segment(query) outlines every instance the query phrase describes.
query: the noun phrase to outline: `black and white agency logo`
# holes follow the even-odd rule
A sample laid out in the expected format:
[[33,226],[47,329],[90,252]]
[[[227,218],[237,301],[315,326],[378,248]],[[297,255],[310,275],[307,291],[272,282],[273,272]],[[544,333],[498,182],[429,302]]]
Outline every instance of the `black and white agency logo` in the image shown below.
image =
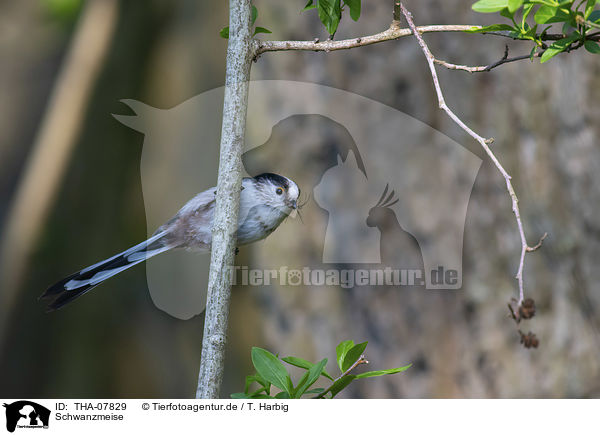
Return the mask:
[[48,428],[51,411],[45,407],[32,401],[22,400],[8,404],[4,404],[6,417],[6,427],[9,432],[14,432],[16,428],[36,429],[37,428]]

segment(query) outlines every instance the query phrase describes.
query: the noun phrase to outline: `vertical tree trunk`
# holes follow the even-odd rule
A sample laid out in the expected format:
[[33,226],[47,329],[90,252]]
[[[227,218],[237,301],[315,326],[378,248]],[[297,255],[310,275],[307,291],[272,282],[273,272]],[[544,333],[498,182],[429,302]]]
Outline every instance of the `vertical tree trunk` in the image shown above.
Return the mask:
[[231,287],[230,267],[233,265],[240,195],[242,170],[241,159],[245,130],[249,78],[251,61],[251,35],[250,25],[251,5],[250,0],[230,0],[229,35],[222,129],[220,148],[220,157],[215,214],[212,232],[212,247],[207,302],[200,368],[196,398],[218,398],[222,379]]

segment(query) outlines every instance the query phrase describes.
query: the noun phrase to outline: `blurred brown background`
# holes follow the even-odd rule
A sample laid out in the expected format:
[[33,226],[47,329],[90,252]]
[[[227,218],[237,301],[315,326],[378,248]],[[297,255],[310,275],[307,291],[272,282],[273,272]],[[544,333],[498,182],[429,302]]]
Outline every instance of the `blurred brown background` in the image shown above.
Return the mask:
[[[536,332],[542,343],[536,351],[522,348],[505,304],[516,295],[516,273],[520,242],[502,177],[474,143],[439,110],[425,61],[414,40],[408,38],[358,49],[329,53],[268,53],[253,65],[252,78],[308,81],[347,90],[395,107],[448,135],[484,159],[469,206],[465,231],[463,289],[455,292],[327,290],[312,288],[234,288],[223,397],[243,389],[244,376],[250,373],[250,347],[257,344],[283,356],[291,354],[312,360],[328,357],[333,372],[334,346],[341,340],[369,341],[367,356],[374,370],[413,363],[412,369],[400,375],[359,381],[343,397],[382,398],[600,397],[600,279],[596,263],[600,253],[600,225],[596,217],[600,196],[600,155],[597,148],[600,119],[600,58],[580,50],[542,65],[523,61],[477,75],[438,69],[448,103],[466,122],[486,137],[495,137],[494,150],[513,176],[530,245],[546,230],[549,234],[542,250],[526,258],[526,292],[537,301],[538,315],[522,328]],[[226,42],[217,33],[227,22],[226,2],[113,0],[114,13],[98,12],[105,24],[106,52],[90,85],[89,97],[82,100],[81,120],[56,190],[23,270],[1,275],[0,391],[4,397],[194,397],[204,316],[182,322],[156,309],[147,292],[143,266],[124,273],[62,311],[47,315],[36,299],[47,286],[67,274],[140,241],[147,235],[139,168],[143,136],[113,120],[110,113],[125,113],[119,99],[132,98],[160,108],[170,108],[197,94],[224,84]],[[68,57],[69,46],[82,27],[77,22],[93,4],[71,0],[0,1],[0,238],[7,241],[6,224],[27,170],[27,162]],[[305,2],[254,1],[259,10],[258,24],[273,30],[272,39],[327,38],[315,12],[299,13]],[[487,64],[501,57],[506,39],[478,35],[444,34],[425,36],[434,54],[443,59],[460,64]],[[418,24],[491,24],[496,18],[471,12],[471,0],[406,1]],[[365,2],[359,23],[343,18],[336,39],[380,32],[390,24],[391,2]],[[243,250],[239,260],[247,263],[271,254],[261,244]],[[301,247],[289,247],[295,261],[311,264],[316,253]],[[529,53],[529,44],[508,41],[514,54]],[[82,84],[74,79],[62,85],[74,91]],[[305,226],[318,217],[307,208]],[[55,167],[48,156],[40,167]],[[217,143],[200,145],[215,149]]]

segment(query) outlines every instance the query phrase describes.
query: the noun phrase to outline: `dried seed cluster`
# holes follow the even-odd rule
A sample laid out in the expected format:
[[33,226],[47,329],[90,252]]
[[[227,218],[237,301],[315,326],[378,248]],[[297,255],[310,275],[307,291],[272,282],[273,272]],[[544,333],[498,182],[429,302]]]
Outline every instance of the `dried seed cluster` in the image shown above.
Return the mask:
[[[517,304],[517,302],[514,298],[508,305],[510,311],[510,315],[517,325],[523,320],[527,320],[532,318],[535,316],[536,310],[535,301],[531,298],[527,298],[520,303],[522,304]],[[539,345],[539,340],[535,334],[530,331],[525,335],[521,330],[517,330],[521,338],[520,342],[526,349],[537,348]]]
[[537,348],[539,344],[539,340],[535,334],[531,332],[529,332],[525,334],[520,331],[519,332],[519,333],[521,337],[521,345],[522,343],[525,348]]

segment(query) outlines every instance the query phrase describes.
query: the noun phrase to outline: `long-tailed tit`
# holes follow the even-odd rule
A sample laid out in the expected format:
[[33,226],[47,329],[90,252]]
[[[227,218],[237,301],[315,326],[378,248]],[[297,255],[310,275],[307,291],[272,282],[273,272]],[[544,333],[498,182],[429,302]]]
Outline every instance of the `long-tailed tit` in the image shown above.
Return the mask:
[[[184,205],[175,216],[163,225],[147,240],[105,260],[83,269],[67,277],[48,288],[40,298],[49,300],[48,311],[56,310],[89,291],[107,279],[160,253],[176,248],[184,248],[195,251],[206,252],[210,251],[212,239],[211,231],[215,208],[216,188],[213,187],[197,195]],[[245,245],[265,238],[273,232],[293,210],[297,210],[300,188],[290,179],[273,173],[265,173],[252,178],[246,178],[242,180],[237,236],[237,246]]]

